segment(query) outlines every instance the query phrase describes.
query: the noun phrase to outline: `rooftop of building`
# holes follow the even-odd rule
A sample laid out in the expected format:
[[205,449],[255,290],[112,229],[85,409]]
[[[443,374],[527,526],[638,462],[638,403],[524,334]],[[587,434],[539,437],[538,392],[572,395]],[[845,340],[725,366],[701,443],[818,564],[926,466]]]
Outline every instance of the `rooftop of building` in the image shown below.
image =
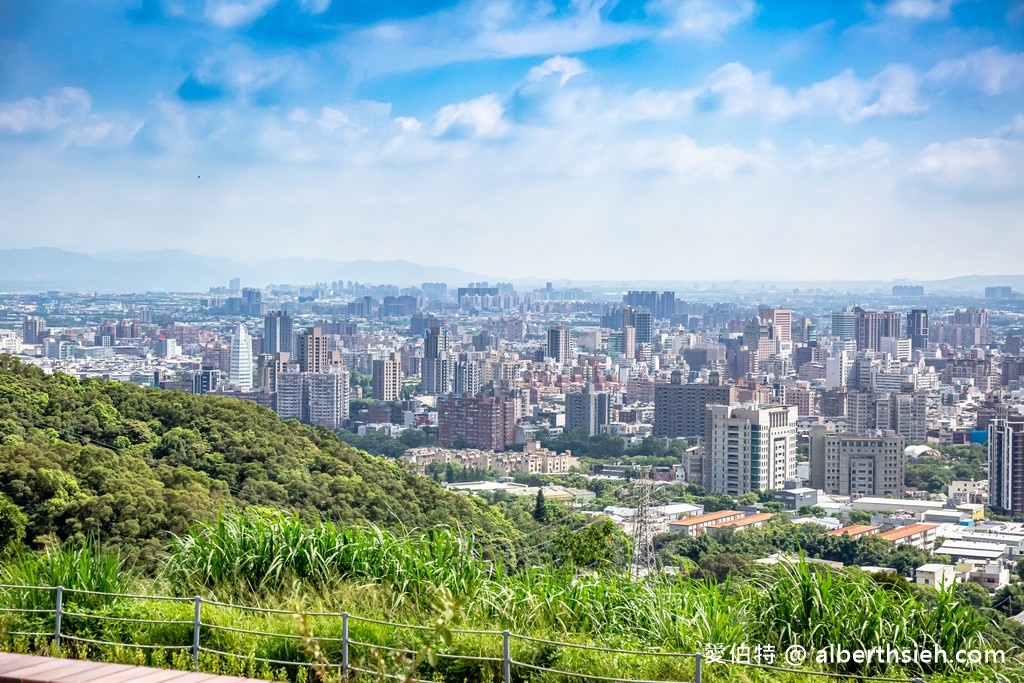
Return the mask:
[[908,525],[887,531],[879,534],[878,536],[887,540],[894,541],[935,530],[940,525],[932,524],[919,523]]
[[729,517],[742,516],[745,514],[741,511],[733,510],[722,510],[692,517],[670,521],[668,525],[678,527],[686,527],[715,522]]
[[828,532],[828,535],[839,536],[846,535],[857,536],[877,530],[880,527],[872,525],[852,525],[845,527]]

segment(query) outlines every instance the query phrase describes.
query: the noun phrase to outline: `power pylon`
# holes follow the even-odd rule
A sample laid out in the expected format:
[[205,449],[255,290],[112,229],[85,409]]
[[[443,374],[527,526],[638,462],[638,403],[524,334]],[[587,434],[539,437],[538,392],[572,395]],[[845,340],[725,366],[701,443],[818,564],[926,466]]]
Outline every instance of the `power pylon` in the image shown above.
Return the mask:
[[638,579],[646,576],[653,572],[655,563],[653,541],[653,533],[650,514],[651,498],[653,487],[653,482],[650,477],[650,467],[643,467],[638,469],[638,477],[634,483],[634,490],[638,498],[636,514],[634,518],[632,545],[632,575]]

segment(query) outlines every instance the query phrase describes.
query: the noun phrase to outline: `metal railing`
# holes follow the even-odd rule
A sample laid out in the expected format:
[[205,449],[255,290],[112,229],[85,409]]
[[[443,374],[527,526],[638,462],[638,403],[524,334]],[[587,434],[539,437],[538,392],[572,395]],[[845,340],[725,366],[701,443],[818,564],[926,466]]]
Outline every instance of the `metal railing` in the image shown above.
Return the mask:
[[[108,593],[65,588],[61,586],[47,587],[0,584],[0,595],[13,591],[54,593],[52,610],[33,607],[0,607],[0,625],[5,615],[53,616],[53,628],[49,631],[6,631],[0,628],[0,635],[45,638],[51,641],[54,653],[59,653],[64,641],[105,647],[130,648],[190,653],[192,669],[199,671],[201,654],[238,659],[279,667],[314,667],[311,661],[285,660],[226,651],[203,644],[203,634],[224,633],[287,640],[314,641],[340,645],[341,664],[332,665],[346,682],[352,673],[405,680],[407,676],[400,676],[381,669],[373,670],[352,661],[351,647],[415,656],[416,650],[353,639],[349,633],[352,622],[420,632],[433,631],[432,627],[379,620],[347,613],[309,612],[237,605],[205,599],[199,596],[189,598],[151,595]],[[547,673],[568,678],[611,683],[708,683],[705,670],[707,663],[752,667],[772,671],[796,673],[824,679],[858,680],[893,683],[925,683],[921,678],[890,678],[775,666],[769,664],[738,662],[709,658],[703,653],[686,653],[655,650],[632,650],[557,641],[504,631],[490,630],[450,629],[451,634],[489,638],[500,639],[501,657],[435,651],[437,658],[501,665],[501,683],[512,683],[513,669]],[[515,658],[513,644],[517,641],[551,647],[564,652],[573,650],[642,657],[694,659],[693,680],[686,682],[613,677],[561,669]],[[273,616],[303,616],[313,618],[338,619],[341,623],[341,638],[233,627],[204,620],[203,605],[213,608]],[[65,627],[65,618],[74,620],[124,623],[128,624],[190,627],[190,642],[178,644],[119,642],[87,637]],[[64,598],[81,596],[103,599],[192,603],[191,620],[135,618],[67,609]],[[432,683],[415,679],[419,683]]]

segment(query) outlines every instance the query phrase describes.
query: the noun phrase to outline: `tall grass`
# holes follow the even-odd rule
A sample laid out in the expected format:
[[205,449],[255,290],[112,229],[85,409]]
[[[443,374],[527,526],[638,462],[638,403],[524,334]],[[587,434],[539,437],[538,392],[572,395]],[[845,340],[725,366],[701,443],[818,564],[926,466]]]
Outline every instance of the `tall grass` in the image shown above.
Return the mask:
[[443,587],[457,595],[476,595],[484,578],[483,564],[473,558],[472,549],[462,536],[451,530],[440,529],[411,534],[401,538],[375,527],[339,528],[328,521],[306,526],[296,515],[243,515],[221,516],[216,522],[194,526],[186,535],[175,538],[165,574],[172,586],[179,591],[207,590],[226,598],[232,595],[278,593],[295,580],[315,588],[329,586],[341,579],[378,583],[388,588],[399,604],[408,598],[418,601],[429,600],[436,588]]
[[[820,650],[836,643],[849,650],[895,649],[917,651],[941,647],[951,656],[957,651],[985,647],[985,622],[969,607],[957,601],[952,588],[939,592],[935,606],[926,605],[910,594],[882,588],[865,574],[844,572],[802,562],[780,565],[748,595],[748,621],[761,642],[776,643],[783,649],[793,645]],[[852,662],[839,668],[846,673],[881,673],[887,666],[876,661],[863,663]]]
[[[985,621],[948,591],[927,604],[910,592],[883,588],[860,572],[837,571],[801,562],[760,570],[753,580],[722,583],[656,575],[639,582],[619,573],[577,574],[565,568],[533,568],[515,574],[475,559],[472,545],[451,530],[423,531],[402,538],[373,527],[343,529],[327,523],[304,525],[297,517],[253,515],[227,517],[194,528],[175,541],[161,580],[176,595],[202,594],[229,602],[290,610],[351,613],[398,623],[427,623],[436,616],[430,607],[438,594],[450,594],[462,605],[458,619],[470,629],[501,630],[551,640],[624,649],[693,653],[715,646],[774,645],[781,653],[791,644],[819,650],[837,643],[848,649],[894,648],[917,650],[940,647],[948,652],[985,647]],[[91,546],[75,550],[53,548],[35,557],[23,557],[0,573],[6,582],[121,592],[129,586],[118,560]],[[218,650],[293,661],[304,656],[297,640],[251,635],[237,629],[293,634],[295,629],[288,615],[260,613],[210,605],[203,609],[203,644]],[[641,678],[687,680],[692,674],[692,660],[621,655],[575,650],[519,639],[512,644],[517,661],[614,676],[627,670]],[[190,603],[121,602],[92,606],[96,613],[168,622],[140,627],[124,623],[69,620],[66,627],[83,629],[82,634],[122,642],[190,645]],[[417,631],[352,618],[351,639],[393,647],[418,647]],[[437,669],[422,673],[460,680],[493,680],[497,670],[489,665],[442,660]],[[500,637],[457,633],[450,652],[491,657],[500,655]],[[323,616],[309,621],[328,655],[338,657],[341,619]],[[939,681],[934,671],[878,664],[838,666],[839,673],[895,676],[924,673]],[[784,678],[726,667],[715,669],[716,680],[776,681]],[[952,662],[947,681],[995,680],[993,669],[956,671]],[[369,661],[373,649],[353,644],[352,657]],[[0,596],[1,603],[19,596]]]
[[[94,606],[109,603],[112,599],[108,596],[75,593],[70,591],[85,591],[114,594],[127,593],[133,581],[133,576],[126,568],[120,555],[103,548],[94,540],[88,539],[78,547],[54,544],[47,546],[41,553],[24,552],[0,567],[0,584],[35,586],[63,586],[68,592],[64,600],[83,606]],[[7,606],[23,609],[54,609],[54,597],[52,593],[40,591],[8,590],[3,600]]]

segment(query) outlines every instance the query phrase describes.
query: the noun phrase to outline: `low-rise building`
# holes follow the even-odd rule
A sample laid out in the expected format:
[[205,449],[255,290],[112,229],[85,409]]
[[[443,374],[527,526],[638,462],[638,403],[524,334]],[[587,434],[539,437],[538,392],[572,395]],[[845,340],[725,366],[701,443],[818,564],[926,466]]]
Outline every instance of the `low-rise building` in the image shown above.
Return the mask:
[[917,523],[900,527],[878,534],[879,537],[892,542],[897,545],[910,545],[930,552],[934,547],[938,525],[934,524]]
[[941,564],[926,564],[915,569],[915,583],[938,588],[943,588],[952,585],[957,582],[957,574],[956,569],[953,565]]
[[828,532],[828,535],[837,536],[849,536],[855,540],[863,536],[876,535],[880,532],[880,527],[871,525],[850,525],[845,527]]
[[699,536],[702,531],[712,525],[742,518],[745,513],[735,510],[723,510],[677,520],[668,523],[669,530],[673,532],[679,532],[688,537]]

